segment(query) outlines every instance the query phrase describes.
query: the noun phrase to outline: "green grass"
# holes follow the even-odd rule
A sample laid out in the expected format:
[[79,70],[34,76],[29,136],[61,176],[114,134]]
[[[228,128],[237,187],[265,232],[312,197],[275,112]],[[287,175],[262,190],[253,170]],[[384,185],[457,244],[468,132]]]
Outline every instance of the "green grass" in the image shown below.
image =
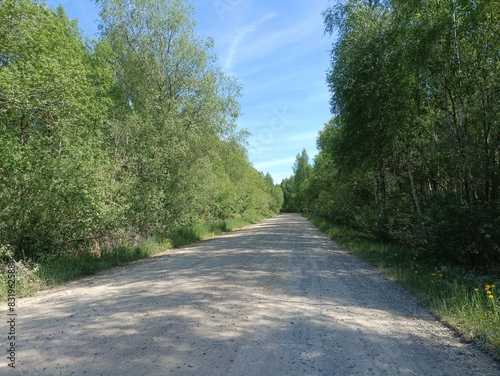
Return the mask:
[[[161,238],[151,238],[140,241],[138,245],[130,246],[126,242],[111,249],[104,249],[98,254],[90,251],[82,252],[77,255],[71,254],[66,257],[62,256],[49,258],[36,264],[31,262],[21,261],[16,262],[16,297],[31,296],[34,292],[86,276],[92,275],[98,272],[151,256],[169,249],[176,248],[251,224],[259,222],[266,218],[262,216],[253,216],[201,224],[174,231]],[[7,298],[7,262],[14,262],[6,249],[2,248],[0,256],[0,299],[4,302]]]
[[169,243],[174,247],[178,247],[208,238],[245,226],[249,224],[257,223],[263,220],[266,217],[260,216],[253,216],[248,217],[229,219],[206,223],[199,224],[194,226],[179,229],[169,234],[163,241]]
[[465,340],[475,341],[491,352],[500,361],[500,265],[492,265],[482,270],[477,270],[441,263],[435,260],[425,259],[417,250],[405,249],[395,244],[382,243],[374,238],[352,229],[336,225],[324,219],[315,217],[308,217],[316,226],[352,253],[375,266],[390,278],[400,283],[405,289],[443,321],[458,332]]
[[[96,274],[97,272],[144,258],[168,249],[165,245],[154,239],[147,239],[134,246],[123,244],[108,250],[105,249],[98,255],[89,251],[80,253],[76,255],[72,255],[53,257],[49,257],[42,261],[37,263],[22,261],[15,262],[16,292],[16,296],[20,297],[29,296],[35,292],[51,286],[59,285],[66,282],[85,276]],[[5,283],[0,283],[0,294],[1,300],[5,300],[7,296],[6,282],[7,282],[6,268],[5,264],[0,264],[0,280]]]
[[55,258],[39,264],[38,270],[36,274],[40,280],[46,281],[50,284],[59,284],[85,276],[96,274],[97,272],[126,264],[130,262],[145,258],[168,249],[162,243],[155,239],[151,238],[140,242],[137,246],[131,246],[124,244],[109,250],[103,250],[100,255],[96,255],[89,252],[85,252],[75,257],[65,257]]

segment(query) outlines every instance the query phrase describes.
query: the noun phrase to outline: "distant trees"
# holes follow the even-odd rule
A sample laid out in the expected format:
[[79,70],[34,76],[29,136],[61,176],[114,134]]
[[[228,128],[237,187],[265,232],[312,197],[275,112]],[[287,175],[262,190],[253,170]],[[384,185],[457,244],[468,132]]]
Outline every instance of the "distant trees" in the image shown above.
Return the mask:
[[293,169],[294,174],[293,177],[283,180],[281,186],[284,196],[284,201],[283,210],[289,212],[298,212],[305,211],[308,206],[309,199],[307,195],[309,179],[312,171],[312,167],[309,162],[309,157],[305,149],[301,153],[296,156],[296,160]]
[[339,38],[332,51],[332,66],[326,78],[332,94],[331,101],[333,118],[321,133],[318,142],[320,153],[316,159],[305,195],[310,200],[305,209],[376,234],[385,239],[393,239],[428,252],[438,258],[446,258],[458,262],[482,262],[500,260],[500,87],[500,4],[496,1],[385,1],[373,2],[349,0],[324,11],[326,32],[338,31]]
[[37,258],[62,252],[74,252],[110,238],[160,235],[177,228],[205,221],[250,215],[270,215],[279,211],[283,200],[280,188],[252,167],[242,145],[245,134],[235,130],[235,121],[239,114],[239,85],[222,72],[211,50],[214,41],[201,38],[195,33],[192,7],[184,1],[128,0],[101,0],[101,39],[94,41],[83,38],[76,22],[69,20],[61,6],[55,11],[34,0],[3,0],[0,7],[0,243],[13,245],[17,257]]

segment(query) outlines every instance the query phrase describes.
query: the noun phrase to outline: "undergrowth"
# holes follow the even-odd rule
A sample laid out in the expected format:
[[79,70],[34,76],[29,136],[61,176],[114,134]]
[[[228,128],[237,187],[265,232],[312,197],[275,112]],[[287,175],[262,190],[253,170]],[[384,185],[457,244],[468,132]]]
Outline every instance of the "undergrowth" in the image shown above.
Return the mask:
[[308,218],[320,229],[351,252],[381,270],[390,278],[398,282],[419,301],[426,306],[438,317],[444,322],[453,328],[467,341],[475,341],[494,354],[497,360],[500,360],[500,284],[500,265],[491,265],[480,270],[463,266],[449,265],[434,259],[428,259],[417,250],[406,249],[395,244],[380,243],[375,238],[352,229],[337,225],[325,219],[312,216]]
[[13,256],[14,252],[9,246],[0,246],[0,297],[2,301],[6,300],[8,295],[8,271],[14,264],[15,274],[15,291],[17,297],[29,296],[35,292],[52,286],[59,285],[78,278],[95,274],[100,271],[141,259],[146,258],[161,252],[215,236],[224,232],[232,231],[243,226],[261,221],[265,217],[257,216],[223,220],[201,224],[176,230],[163,236],[153,237],[139,241],[135,246],[125,240],[111,248],[104,248],[97,253],[92,249],[75,254],[46,256],[37,262],[29,260],[15,260]]

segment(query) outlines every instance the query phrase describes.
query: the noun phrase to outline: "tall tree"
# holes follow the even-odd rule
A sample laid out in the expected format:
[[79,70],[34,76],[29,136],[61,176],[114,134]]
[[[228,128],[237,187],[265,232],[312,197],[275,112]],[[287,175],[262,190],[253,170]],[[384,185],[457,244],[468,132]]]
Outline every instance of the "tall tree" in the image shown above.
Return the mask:
[[[123,111],[126,115],[116,128],[118,143],[129,150],[128,154],[130,159],[127,172],[133,175],[136,184],[130,213],[142,233],[177,223],[184,224],[196,218],[196,208],[203,196],[197,193],[195,181],[202,181],[204,173],[201,161],[220,147],[221,140],[234,137],[234,122],[239,112],[239,106],[236,100],[239,95],[239,88],[234,81],[221,72],[212,53],[213,40],[199,38],[196,34],[192,7],[183,1],[130,0],[126,1],[101,0],[102,35],[110,44],[116,57],[117,84],[121,90]],[[128,144],[118,138],[128,138]]]
[[[326,78],[332,94],[331,104],[334,117],[321,134],[319,140],[320,153],[316,160],[310,185],[315,210],[335,218],[348,218],[349,224],[438,253],[455,261],[468,262],[499,258],[500,233],[487,223],[498,223],[499,157],[498,117],[499,59],[498,53],[500,38],[498,18],[499,4],[494,1],[433,1],[427,0],[405,1],[396,0],[379,2],[347,0],[327,9],[324,14],[326,33],[338,32],[339,38],[332,50],[332,66]],[[343,211],[338,201],[346,203]]]
[[33,0],[5,0],[0,3],[0,155],[0,192],[0,243],[6,242],[14,245],[18,253],[30,257],[60,249],[76,239],[105,231],[111,225],[110,221],[103,221],[102,217],[113,205],[107,205],[107,191],[99,187],[106,182],[106,157],[100,147],[101,133],[100,125],[107,111],[105,100],[101,100],[102,80],[92,73],[96,67],[91,48],[84,43],[76,22],[69,20],[62,7],[52,10]]
[[239,113],[239,85],[221,71],[212,52],[213,40],[200,38],[195,32],[192,7],[183,1],[135,0],[124,1],[106,0],[99,1],[102,10],[101,39],[96,41],[82,38],[77,22],[69,20],[61,6],[56,11],[35,0],[3,0],[0,6],[0,245],[9,244],[15,248],[16,257],[41,258],[48,254],[73,253],[112,245],[115,239],[167,234],[171,230],[199,222],[251,215],[266,216],[278,212],[282,203],[281,190],[251,166],[243,146],[246,133],[235,131],[235,120]]

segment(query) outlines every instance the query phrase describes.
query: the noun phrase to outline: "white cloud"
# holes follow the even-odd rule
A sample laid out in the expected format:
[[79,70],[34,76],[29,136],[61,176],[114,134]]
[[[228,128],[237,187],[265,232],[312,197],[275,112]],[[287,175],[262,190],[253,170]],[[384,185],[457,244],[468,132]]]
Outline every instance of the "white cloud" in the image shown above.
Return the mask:
[[295,161],[296,157],[293,157],[289,158],[285,158],[277,159],[265,162],[262,162],[254,164],[254,166],[257,170],[262,171],[266,170],[270,168],[274,168],[282,166],[292,166]]
[[[318,13],[311,12],[301,17],[300,22],[284,22],[284,20],[277,19],[276,21],[282,21],[280,25],[272,25],[265,29],[253,30],[253,38],[245,41],[244,48],[238,49],[238,62],[253,62],[259,60],[264,59],[277,52],[282,55],[277,58],[286,60],[290,63],[290,58],[300,56],[326,42],[322,37],[322,22]],[[282,24],[287,25],[282,28]],[[281,54],[286,51],[286,55]]]
[[308,11],[300,14],[300,18],[296,18],[296,14],[292,14],[288,11],[280,12],[269,12],[257,20],[246,23],[232,32],[229,38],[225,35],[218,39],[220,46],[226,71],[232,72],[237,66],[239,71],[248,67],[247,63],[253,66],[259,61],[264,61],[275,53],[279,54],[274,59],[266,61],[266,65],[272,64],[272,60],[281,60],[280,65],[284,63],[290,64],[298,57],[326,43],[323,37],[323,20],[320,13],[324,8],[324,4],[316,3],[315,6],[309,6]]
[[237,29],[236,34],[232,39],[229,46],[226,59],[225,66],[225,71],[231,71],[235,55],[238,51],[241,43],[244,41],[247,36],[257,31],[260,26],[270,20],[276,17],[277,13],[268,13],[260,19],[245,26],[241,27]]
[[304,142],[314,140],[314,143],[318,135],[318,130],[313,130],[315,131],[311,131],[299,133],[290,134],[281,140],[280,141],[289,144],[287,143],[297,142],[299,141]]

